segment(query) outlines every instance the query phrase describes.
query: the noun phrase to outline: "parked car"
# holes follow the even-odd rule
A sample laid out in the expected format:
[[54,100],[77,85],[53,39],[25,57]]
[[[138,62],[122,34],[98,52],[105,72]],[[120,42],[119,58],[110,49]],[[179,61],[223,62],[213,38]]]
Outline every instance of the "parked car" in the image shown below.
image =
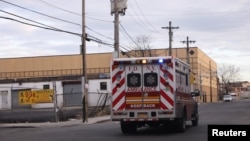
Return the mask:
[[229,93],[230,96],[231,94],[233,101],[238,100],[238,93],[234,93],[233,92]]
[[233,97],[230,95],[224,95],[223,97],[223,101],[226,102],[232,102],[233,101]]

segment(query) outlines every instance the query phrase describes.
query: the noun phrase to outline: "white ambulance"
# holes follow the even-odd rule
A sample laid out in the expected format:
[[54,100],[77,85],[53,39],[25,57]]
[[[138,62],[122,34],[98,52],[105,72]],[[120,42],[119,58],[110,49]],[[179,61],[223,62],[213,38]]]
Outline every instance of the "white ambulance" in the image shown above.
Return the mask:
[[177,131],[184,132],[186,128],[186,121],[191,121],[193,126],[197,126],[199,117],[198,112],[198,106],[193,97],[199,95],[199,91],[191,92],[190,79],[190,66],[179,59],[171,56],[166,56],[164,57],[152,57],[130,58],[114,58],[111,62],[111,70],[112,96],[111,117],[112,121],[120,121],[121,131],[124,133],[133,133],[137,131],[137,128],[147,126],[158,126],[167,125],[176,127]]

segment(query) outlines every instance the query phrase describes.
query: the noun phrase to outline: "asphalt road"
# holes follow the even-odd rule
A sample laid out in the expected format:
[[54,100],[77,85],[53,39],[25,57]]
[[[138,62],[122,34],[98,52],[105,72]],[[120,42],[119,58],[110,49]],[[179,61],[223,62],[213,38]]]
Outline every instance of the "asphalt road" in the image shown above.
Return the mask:
[[243,124],[250,125],[250,101],[244,101],[230,102],[224,103],[226,102],[207,104],[200,104],[199,107],[200,118],[199,125],[196,127],[191,126],[191,122],[187,122],[187,128],[186,132],[182,133],[177,133],[173,131],[171,127],[157,128],[143,128],[139,129],[137,133],[128,135],[126,134],[122,134],[118,123],[110,121],[96,124],[88,125],[78,125],[59,127],[49,127],[35,128],[31,127],[21,128],[0,128],[0,140],[3,141],[62,141],[102,141],[164,141],[162,140],[171,141],[181,141],[185,140],[192,141],[208,141],[208,136],[207,127],[211,124],[229,125],[236,124]]

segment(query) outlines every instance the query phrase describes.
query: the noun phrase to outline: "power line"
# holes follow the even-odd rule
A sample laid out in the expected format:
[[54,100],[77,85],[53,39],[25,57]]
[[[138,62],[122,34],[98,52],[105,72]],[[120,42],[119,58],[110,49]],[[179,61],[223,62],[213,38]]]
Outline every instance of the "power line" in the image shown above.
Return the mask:
[[[105,35],[102,34],[86,26],[86,28],[95,33],[101,36],[110,40],[114,41],[114,39]],[[123,43],[122,42],[123,46],[120,45],[122,48],[128,51],[129,51],[129,49],[131,50],[133,50],[131,48],[127,46],[127,47],[125,47],[126,45]],[[92,37],[96,38],[93,36],[92,36]],[[98,39],[98,40],[102,41],[99,39]],[[128,48],[129,48],[128,50],[127,48]]]
[[31,20],[27,18],[22,17],[12,13],[2,10],[0,10],[0,12],[1,12],[14,16],[25,20],[39,24],[50,28],[53,29],[54,29],[61,30],[54,27],[50,26],[37,22],[33,20]]
[[144,19],[148,24],[150,27],[151,25],[151,27],[154,31],[158,33],[159,31],[153,27],[153,26],[146,18],[143,12],[142,13],[142,9],[140,8],[138,3],[137,0],[134,0],[136,4],[136,5],[141,13]]
[[[133,43],[139,47],[140,45],[135,41],[133,39],[128,33],[124,27],[123,27],[121,23],[120,24],[121,27],[125,33]],[[137,53],[136,51],[135,56]],[[132,50],[132,49],[131,48],[131,50]],[[133,56],[134,56],[134,55],[133,54]]]
[[[70,34],[80,36],[81,38],[81,34],[76,33],[59,29],[42,23],[26,18],[23,17],[3,10],[0,10],[1,12],[6,13],[19,18],[26,20],[30,22],[34,22],[35,23],[40,25],[38,25],[32,24],[15,19],[7,17],[5,17],[1,16],[0,18],[8,20],[10,20],[24,24],[31,26],[32,26],[44,29],[55,31],[62,32]],[[53,17],[36,11],[14,4],[10,2],[8,2],[4,0],[0,0],[0,1],[17,7],[36,13],[45,16],[62,21],[70,23],[73,23],[68,21]],[[90,41],[90,40],[95,42],[101,44],[113,47],[113,45],[109,43],[102,41],[102,40],[90,35],[88,36],[92,38],[86,38],[86,40]],[[97,32],[92,29],[87,27],[90,30],[96,33],[97,34],[109,39],[113,40],[112,38],[108,37]],[[39,1],[51,6],[54,6],[50,4],[40,0]],[[126,47],[120,46],[124,49],[128,51],[129,51]],[[69,12],[73,14],[72,12],[65,10],[63,11],[68,12]],[[72,24],[79,25],[81,24],[74,23]],[[58,6],[57,8],[62,10],[64,10],[60,8]],[[55,5],[54,7],[56,8]],[[110,22],[112,21],[107,21]],[[43,26],[38,26],[41,25]],[[95,20],[97,20],[96,18]]]
[[88,34],[89,37],[92,37],[91,40],[101,44],[112,46],[112,44],[110,43],[105,42],[100,39]]
[[[59,10],[72,14],[77,16],[81,17],[83,16],[79,13],[78,13],[68,10],[65,9],[52,4],[44,1],[42,0],[35,0],[45,4],[46,5]],[[111,22],[113,21],[109,21],[95,18],[86,16],[86,18],[93,19],[91,20],[96,20],[106,22]]]
[[123,30],[132,42],[138,46],[141,46],[139,45],[138,45],[136,41],[135,42],[131,36],[130,36],[126,30],[122,25],[120,22],[120,25]]
[[[148,26],[145,24],[146,23],[142,21],[140,16],[138,15],[136,11],[133,7],[133,5],[132,7],[129,1],[128,3],[133,12],[138,18],[134,18],[134,16],[130,14],[130,15],[139,26],[145,28],[143,29],[148,30],[146,27]],[[153,32],[151,30],[148,31]],[[141,23],[140,21],[141,19]]]
[[63,30],[62,30],[55,28],[49,28],[41,26],[28,23],[17,20],[12,18],[0,16],[0,18],[4,19],[18,22],[24,24],[31,26],[37,27],[49,30],[55,31],[62,32],[74,35],[82,37],[81,36],[81,34],[71,32]]
[[94,30],[86,26],[86,28],[95,33],[99,35],[108,39],[115,40],[113,38],[109,37],[97,32]]
[[86,18],[98,21],[106,22],[110,22],[110,23],[114,21],[111,21],[100,19],[95,18],[86,16]]
[[[83,16],[79,13],[78,13],[65,9],[52,4],[44,1],[42,0],[35,0],[45,4],[46,5],[59,10],[72,14],[77,16],[81,17]],[[86,18],[98,21],[107,22],[114,22],[112,21],[111,21],[100,19],[95,18],[87,16],[86,17]]]
[[[108,39],[114,41],[114,39],[105,35],[102,34],[86,26],[86,28],[95,33],[98,34],[98,35]],[[123,47],[123,48],[124,49],[128,51],[130,51],[126,48],[132,49],[129,47],[124,47],[125,46],[127,46],[123,43],[122,42],[123,46],[120,47]],[[95,38],[94,36],[91,37]],[[98,39],[98,40],[102,41],[99,39]],[[96,38],[96,39],[97,39],[98,38]]]
[[[34,22],[38,24],[42,25],[44,26],[40,26],[38,25],[32,24],[18,20],[12,18],[0,16],[0,18],[13,21],[21,23],[27,25],[36,27],[48,30],[54,31],[67,33],[73,35],[75,35],[81,37],[81,34],[68,31],[59,29],[54,27],[50,26],[34,21],[33,21],[29,19],[27,19],[17,15],[14,15],[20,18],[22,18],[31,22]],[[99,39],[94,37],[95,36],[89,36],[93,38],[89,38],[85,37],[86,40],[89,41],[93,41],[97,43],[99,43],[105,45],[112,46],[112,44],[105,42]],[[1,9],[0,11],[2,11]],[[45,26],[47,27],[44,27]]]
[[38,1],[47,5],[56,9],[69,13],[79,16],[83,17],[82,16],[82,15],[78,13],[67,10],[54,5],[50,3],[46,2],[42,0],[35,0]]
[[32,10],[18,5],[8,2],[4,0],[0,0],[1,1],[8,4],[18,7],[22,9],[30,11],[34,13],[42,15],[47,17],[61,21],[72,24],[79,26],[81,26],[81,24],[76,23],[68,21],[55,17],[45,14]]
[[[186,38],[186,34],[185,36],[182,30],[183,29],[178,29],[178,32],[175,32],[174,30],[175,37],[179,39],[176,40],[180,40],[179,41],[183,39],[184,38]],[[176,29],[176,31],[177,31],[177,30]],[[175,33],[176,33],[176,34],[175,35]]]
[[[131,14],[129,14],[139,26],[141,28],[142,28],[147,31],[155,33],[160,33],[160,31],[157,31],[153,26],[147,19],[139,5],[137,1],[135,1],[135,4],[138,10],[134,10],[136,9],[134,8],[133,7],[129,1],[128,3],[133,12],[136,16],[138,18],[133,18],[135,17]],[[139,11],[140,14],[139,15],[137,11]]]

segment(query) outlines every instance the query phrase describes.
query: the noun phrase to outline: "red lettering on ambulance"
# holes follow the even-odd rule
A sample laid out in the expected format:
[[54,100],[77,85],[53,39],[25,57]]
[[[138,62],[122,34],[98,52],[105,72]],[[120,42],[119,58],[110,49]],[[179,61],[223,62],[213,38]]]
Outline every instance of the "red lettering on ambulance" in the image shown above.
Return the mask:
[[137,87],[136,88],[132,87],[129,87],[127,90],[127,92],[142,92],[142,89]]
[[156,87],[144,87],[143,91],[146,92],[155,92],[156,91]]
[[146,69],[150,71],[154,71],[155,70],[155,66],[151,65],[147,65],[149,66],[146,66]]
[[[156,105],[154,104],[143,104],[143,108],[156,108]],[[131,103],[130,108],[142,108],[142,104],[132,104]]]
[[129,66],[129,68],[128,68],[130,72],[133,71],[137,71],[137,66]]

